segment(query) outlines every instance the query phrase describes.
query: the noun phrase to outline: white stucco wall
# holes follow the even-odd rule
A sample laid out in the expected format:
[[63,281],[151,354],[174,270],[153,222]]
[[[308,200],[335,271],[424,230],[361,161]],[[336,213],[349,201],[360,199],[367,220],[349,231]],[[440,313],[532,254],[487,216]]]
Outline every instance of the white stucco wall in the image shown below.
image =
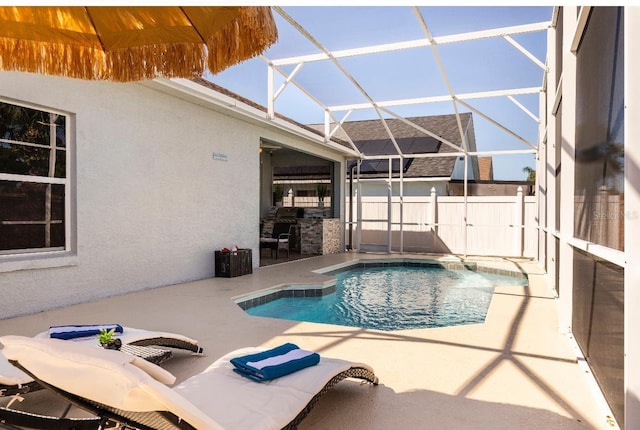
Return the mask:
[[[176,98],[144,85],[91,82],[29,74],[2,72],[0,76],[0,96],[68,112],[75,116],[76,176],[76,204],[77,222],[73,229],[77,242],[76,256],[67,259],[64,267],[14,270],[17,266],[6,256],[0,256],[0,318],[35,312],[122,293],[210,277],[214,274],[214,250],[235,245],[253,249],[255,267],[258,263],[259,191],[259,143],[262,136],[292,144],[311,145],[288,133],[219,113],[204,106]],[[213,160],[213,152],[227,155],[228,161]]]

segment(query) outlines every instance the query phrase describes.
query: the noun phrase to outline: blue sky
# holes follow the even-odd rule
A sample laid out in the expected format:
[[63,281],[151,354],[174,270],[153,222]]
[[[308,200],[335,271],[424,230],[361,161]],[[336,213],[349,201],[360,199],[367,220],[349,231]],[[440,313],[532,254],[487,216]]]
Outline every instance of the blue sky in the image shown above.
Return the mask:
[[[350,7],[301,7],[281,7],[319,42],[331,51],[419,39],[424,38],[424,33],[411,7],[366,6]],[[439,45],[438,51],[454,93],[463,93],[540,86],[543,78],[543,70],[502,38],[493,38],[474,41]],[[341,58],[340,62],[375,101],[448,95],[448,91],[431,49],[426,47],[373,55]],[[465,6],[441,7],[419,7],[433,37],[546,21],[551,19],[553,7],[471,7]],[[294,79],[327,106],[361,103],[367,100],[332,62],[324,61],[305,64]],[[267,66],[261,59],[255,58],[233,67],[209,79],[241,95],[267,106]],[[537,144],[538,124],[506,97],[468,100],[475,109],[488,115],[529,141]],[[275,103],[276,111],[303,123],[319,123],[325,119],[322,109],[296,88],[289,85]],[[264,53],[271,60],[318,53],[318,49],[287,22],[274,12],[279,32],[279,41]],[[524,144],[474,113],[474,123],[478,150],[529,149]],[[493,157],[495,179],[524,179],[523,166],[534,167],[534,155],[502,155]],[[390,108],[393,112],[404,117],[454,113],[451,101]],[[544,63],[546,56],[546,32],[537,32],[512,37]],[[516,100],[538,116],[538,95],[518,95]],[[378,119],[374,109],[354,111],[349,120]],[[276,72],[276,89],[285,80]],[[458,105],[460,113],[468,111],[465,107]],[[288,74],[295,66],[285,66]],[[346,112],[337,112],[338,120]]]

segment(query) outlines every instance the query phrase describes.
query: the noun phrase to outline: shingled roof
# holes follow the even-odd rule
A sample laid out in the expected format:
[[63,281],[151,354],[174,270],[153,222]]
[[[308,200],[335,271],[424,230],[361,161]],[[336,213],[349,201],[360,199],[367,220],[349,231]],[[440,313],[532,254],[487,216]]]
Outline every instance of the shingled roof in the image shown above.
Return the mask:
[[[381,141],[391,141],[385,128],[380,120],[365,120],[361,121],[346,121],[334,136],[338,139],[346,140],[346,133],[364,155],[377,155],[381,152],[375,150],[369,151],[368,147],[381,147]],[[456,159],[453,155],[452,157],[409,158],[405,164],[406,169],[403,176],[407,178],[416,177],[451,177]],[[452,143],[457,146],[461,147],[461,139],[455,114],[441,115],[405,118],[409,121]],[[386,123],[396,140],[412,138],[421,138],[424,142],[423,147],[431,147],[423,153],[429,152],[448,153],[457,152],[455,149],[425,134],[400,119],[385,119]],[[468,151],[476,151],[475,136],[471,113],[461,113],[460,118],[463,129],[467,131]],[[319,130],[323,125],[314,123],[311,127]],[[477,178],[477,162],[473,166]],[[362,175],[363,177],[380,176],[386,175]],[[431,140],[436,144],[428,145],[427,140]]]

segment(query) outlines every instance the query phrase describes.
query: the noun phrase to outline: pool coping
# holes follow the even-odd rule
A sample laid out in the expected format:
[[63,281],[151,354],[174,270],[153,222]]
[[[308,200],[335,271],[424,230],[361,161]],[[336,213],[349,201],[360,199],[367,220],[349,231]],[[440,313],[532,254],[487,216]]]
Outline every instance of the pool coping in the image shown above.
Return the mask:
[[[417,267],[440,268],[450,270],[467,270],[505,276],[509,276],[522,279],[528,279],[528,273],[524,270],[518,271],[499,268],[473,261],[464,262],[460,261],[432,260],[409,258],[392,258],[390,259],[359,259],[325,267],[320,269],[313,270],[312,273],[331,276],[337,273],[360,268],[387,267]],[[334,276],[333,279],[319,283],[305,284],[281,284],[232,298],[233,302],[237,304],[244,311],[270,302],[281,298],[306,297],[321,297],[335,292],[337,280]]]

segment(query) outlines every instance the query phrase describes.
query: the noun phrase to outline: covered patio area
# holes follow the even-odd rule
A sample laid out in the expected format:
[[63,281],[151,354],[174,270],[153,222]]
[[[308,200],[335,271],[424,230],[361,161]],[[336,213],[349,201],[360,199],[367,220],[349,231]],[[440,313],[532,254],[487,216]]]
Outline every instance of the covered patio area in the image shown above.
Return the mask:
[[[203,369],[226,352],[249,345],[275,346],[285,342],[292,342],[322,354],[370,364],[380,379],[380,386],[362,386],[351,380],[343,381],[327,393],[299,428],[368,429],[406,428],[487,429],[601,429],[607,426],[607,417],[596,389],[585,375],[585,367],[579,362],[570,337],[559,332],[555,301],[537,264],[525,259],[481,259],[484,265],[529,272],[529,287],[500,287],[494,295],[485,323],[454,327],[386,332],[312,323],[305,323],[249,316],[233,302],[238,296],[281,284],[312,284],[326,281],[328,277],[312,271],[357,259],[399,258],[399,255],[381,256],[341,253],[260,268],[250,275],[234,278],[214,278],[131,293],[80,305],[0,321],[0,332],[32,336],[53,324],[115,322],[129,326],[183,333],[199,340],[205,352],[204,356],[177,354],[163,365],[177,376],[178,382]],[[14,407],[51,412],[64,406],[44,390],[26,395],[24,401]],[[446,256],[412,254],[410,258],[440,259]]]

